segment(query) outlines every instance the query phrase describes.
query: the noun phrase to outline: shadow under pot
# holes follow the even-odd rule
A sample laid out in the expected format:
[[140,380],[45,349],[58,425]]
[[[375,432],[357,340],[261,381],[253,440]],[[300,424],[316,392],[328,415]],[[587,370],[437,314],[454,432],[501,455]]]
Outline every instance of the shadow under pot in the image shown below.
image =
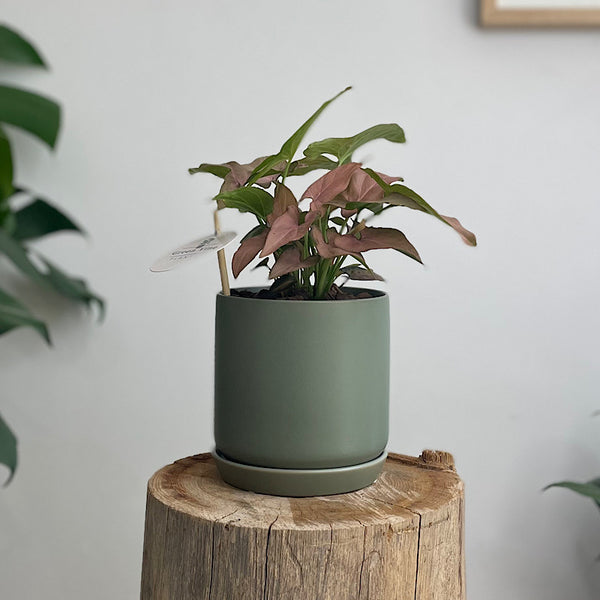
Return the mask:
[[[366,487],[376,480],[385,462],[389,414],[389,300],[384,292],[368,290],[370,297],[331,301],[279,300],[217,294],[216,311],[214,457],[221,475],[228,484],[247,490],[281,496],[314,496],[348,492]],[[355,294],[365,290],[344,288]]]

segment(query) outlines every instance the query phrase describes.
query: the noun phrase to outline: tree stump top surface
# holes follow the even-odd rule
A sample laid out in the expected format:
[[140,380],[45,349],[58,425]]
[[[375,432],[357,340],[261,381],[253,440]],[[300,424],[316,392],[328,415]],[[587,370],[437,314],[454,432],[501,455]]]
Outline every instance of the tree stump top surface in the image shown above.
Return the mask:
[[168,508],[195,518],[215,523],[225,523],[230,527],[246,527],[254,529],[319,530],[330,530],[341,527],[345,529],[387,523],[394,529],[414,523],[416,517],[434,513],[463,495],[463,484],[455,471],[452,457],[449,453],[425,450],[419,458],[390,453],[382,473],[373,485],[358,491],[339,495],[303,498],[289,498],[264,495],[237,489],[223,482],[209,453],[184,458],[162,468],[149,480],[148,493]]

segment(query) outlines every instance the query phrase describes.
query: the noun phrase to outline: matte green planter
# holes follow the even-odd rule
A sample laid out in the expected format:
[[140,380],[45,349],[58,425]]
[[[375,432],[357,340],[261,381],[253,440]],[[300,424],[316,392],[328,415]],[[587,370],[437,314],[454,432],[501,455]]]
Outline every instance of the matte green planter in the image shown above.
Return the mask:
[[306,496],[347,492],[367,486],[375,480],[383,465],[388,434],[389,390],[389,303],[386,293],[378,292],[376,297],[335,301],[301,301],[260,299],[218,295],[216,310],[215,393],[215,458],[222,476],[229,484],[259,492],[290,496]]

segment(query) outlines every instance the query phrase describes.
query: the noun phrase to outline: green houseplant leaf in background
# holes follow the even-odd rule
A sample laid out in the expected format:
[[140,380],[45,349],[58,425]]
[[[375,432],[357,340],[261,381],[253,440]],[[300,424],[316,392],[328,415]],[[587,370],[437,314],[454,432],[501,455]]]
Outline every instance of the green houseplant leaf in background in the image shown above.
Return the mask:
[[[83,230],[54,204],[45,200],[15,184],[15,173],[10,142],[5,125],[18,128],[30,134],[51,148],[55,147],[60,127],[61,112],[59,104],[51,99],[33,92],[7,85],[0,85],[0,254],[36,286],[48,292],[57,294],[87,307],[95,304],[101,316],[104,310],[104,301],[87,287],[85,280],[67,274],[37,251],[30,247],[29,243],[47,235],[62,232],[72,232],[82,234]],[[50,338],[46,324],[19,300],[0,287],[0,336],[20,327],[28,327],[34,330],[49,344]],[[11,63],[18,66],[46,68],[46,64],[34,46],[17,32],[4,25],[0,25],[0,63]],[[5,421],[0,416],[0,463],[8,467],[11,479],[17,465],[17,439]],[[23,206],[23,198],[30,198]]]
[[[543,492],[551,488],[564,488],[572,491],[584,497],[590,498],[595,503],[598,508],[600,508],[600,477],[597,477],[587,482],[562,481],[553,483],[543,488]],[[600,556],[596,559],[600,561]]]
[[569,489],[583,496],[588,497],[595,501],[600,507],[600,478],[596,478],[586,483],[581,483],[569,481],[564,481],[551,484],[543,489],[546,490],[555,487],[560,487]]

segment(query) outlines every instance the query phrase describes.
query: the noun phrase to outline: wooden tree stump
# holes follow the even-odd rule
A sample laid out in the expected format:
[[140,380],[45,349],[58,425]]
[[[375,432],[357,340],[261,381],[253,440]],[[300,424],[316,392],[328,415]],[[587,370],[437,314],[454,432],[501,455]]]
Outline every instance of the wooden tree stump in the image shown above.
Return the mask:
[[283,498],[242,491],[225,484],[221,479],[209,453],[180,460],[158,471],[149,482],[148,489],[141,591],[141,600],[465,600],[463,513],[464,494],[462,482],[455,471],[452,456],[446,452],[424,451],[420,458],[390,454],[383,472],[375,484],[357,492],[332,496],[308,498]]

